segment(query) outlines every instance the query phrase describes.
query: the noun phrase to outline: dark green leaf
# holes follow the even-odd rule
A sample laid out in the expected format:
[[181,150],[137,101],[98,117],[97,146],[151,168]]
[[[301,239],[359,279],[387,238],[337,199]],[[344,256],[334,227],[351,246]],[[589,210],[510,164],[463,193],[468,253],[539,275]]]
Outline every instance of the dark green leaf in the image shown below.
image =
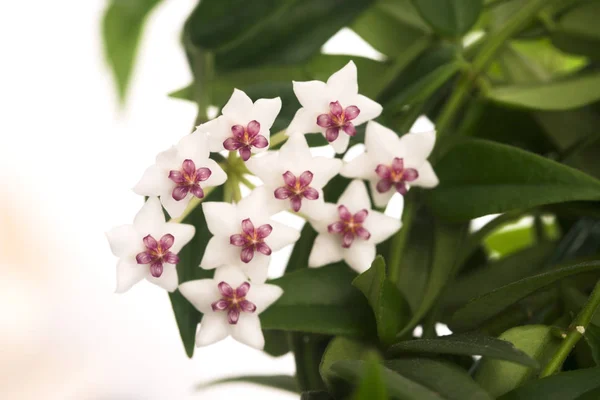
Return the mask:
[[148,15],[151,11],[161,0],[112,0],[104,13],[102,31],[103,29],[104,48],[105,54],[113,73],[117,85],[120,101],[124,102],[128,85],[133,68],[136,54],[144,23]]
[[298,393],[296,382],[296,380],[293,376],[283,375],[275,375],[271,376],[267,375],[251,375],[247,376],[234,377],[221,379],[197,386],[197,389],[203,389],[210,386],[232,383],[251,383],[283,390],[294,393]]
[[600,327],[593,324],[590,324],[587,328],[584,336],[589,346],[590,346],[592,355],[596,365],[600,366]]
[[526,385],[518,388],[510,392],[499,398],[499,400],[528,400],[533,399],[556,400],[581,400],[580,396],[594,389],[600,388],[600,367],[580,370],[564,372],[542,379],[533,381]]
[[336,264],[316,269],[304,269],[287,274],[270,282],[281,287],[284,291],[284,295],[260,316],[263,329],[273,329],[360,337],[373,334],[375,326],[371,310],[364,298],[358,290],[351,286],[351,281],[357,276],[345,264]]
[[397,356],[403,355],[406,353],[422,353],[445,354],[468,355],[478,355],[491,358],[510,361],[530,367],[537,368],[539,363],[520,350],[514,347],[512,343],[492,337],[483,335],[478,333],[465,333],[441,337],[436,339],[419,339],[399,342],[388,349],[389,354]]
[[277,357],[284,355],[290,352],[290,349],[288,341],[287,333],[283,331],[275,330],[263,330],[263,334],[265,339],[265,344],[264,351],[268,354],[272,356]]
[[333,400],[333,398],[329,393],[325,391],[318,390],[316,391],[310,391],[302,392],[300,399],[301,400]]
[[378,335],[381,341],[385,345],[390,345],[395,341],[396,335],[400,330],[408,321],[410,317],[410,307],[398,289],[392,282],[387,279],[386,274],[385,262],[382,256],[378,256],[369,269],[357,277],[352,283],[356,287],[365,295],[373,311],[377,325]]
[[590,73],[592,74],[581,75],[570,77],[566,79],[545,83],[526,85],[519,85],[499,87],[494,88],[487,93],[488,98],[494,101],[516,107],[521,107],[539,110],[556,111],[578,108],[600,100],[600,73]]
[[380,368],[379,359],[376,354],[371,354],[365,362],[365,367],[366,371],[361,380],[355,393],[352,398],[354,400],[387,400],[388,398],[387,391],[382,378]]
[[[445,399],[441,395],[395,372],[388,368],[381,367],[381,376],[388,393],[393,398],[397,398],[409,400],[440,400]],[[343,360],[333,364],[331,368],[334,373],[350,383],[355,383],[365,375],[365,362],[357,360]]]
[[451,329],[461,331],[473,329],[489,318],[497,314],[506,308],[534,292],[567,277],[600,269],[600,261],[593,261],[553,270],[548,272],[529,277],[494,290],[472,300],[454,314],[452,320]]
[[600,386],[596,388],[591,390],[587,392],[586,392],[575,399],[573,400],[596,400],[600,398]]
[[572,168],[513,147],[480,140],[467,140],[456,145],[450,149],[435,167],[440,180],[439,186],[426,193],[426,198],[435,213],[451,220],[468,220],[480,216],[543,205],[569,201],[600,199],[600,181]]
[[[210,270],[206,270],[199,267],[207,243],[212,235],[206,225],[201,205],[199,206],[182,222],[194,225],[196,230],[193,242],[184,247],[178,254],[180,261],[177,265],[179,284],[189,281],[199,279],[206,279],[212,277],[214,271]],[[183,344],[188,357],[192,357],[194,351],[196,330],[202,316],[202,314],[184,298],[178,290],[169,295]],[[223,196],[223,191],[222,187],[218,187],[207,196],[204,200],[221,200]]]
[[472,26],[476,23],[483,6],[483,0],[413,0],[413,2],[423,18],[437,31],[443,35],[453,37],[459,36],[468,32]]
[[194,101],[194,90],[193,85],[189,85],[168,94],[169,97],[176,99],[178,99],[190,101]]
[[333,387],[334,382],[337,377],[332,370],[332,365],[341,360],[357,360],[365,359],[370,349],[362,342],[352,339],[340,336],[338,336],[330,341],[322,358],[319,370],[323,380],[329,387]]
[[341,28],[350,24],[363,11],[372,4],[374,0],[351,0],[341,3],[337,0],[254,0],[250,8],[246,0],[203,0],[189,19],[191,40],[195,46],[215,51],[217,69],[228,69],[266,64],[290,64],[303,62],[319,52],[322,45]]
[[425,358],[409,358],[386,361],[383,365],[402,376],[420,384],[432,390],[445,399],[452,400],[490,400],[493,398],[473,380],[464,370],[453,364]]
[[[495,398],[521,385],[528,380],[533,379],[536,371],[530,368],[510,362],[487,358],[481,361],[475,374],[475,380],[491,394]],[[513,328],[503,333],[500,337],[500,339],[510,342],[518,349],[522,351],[532,358],[538,361],[540,365],[544,365],[554,353],[560,342],[551,332],[551,328],[543,325],[530,325]]]

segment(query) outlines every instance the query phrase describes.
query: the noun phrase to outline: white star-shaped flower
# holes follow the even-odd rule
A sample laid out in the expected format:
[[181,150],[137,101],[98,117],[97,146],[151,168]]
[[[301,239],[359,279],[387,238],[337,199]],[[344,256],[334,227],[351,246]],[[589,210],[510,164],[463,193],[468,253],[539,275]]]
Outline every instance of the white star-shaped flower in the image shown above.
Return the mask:
[[126,225],[114,228],[106,234],[113,254],[119,258],[117,265],[117,287],[116,292],[121,293],[127,291],[135,284],[144,278],[153,283],[171,292],[178,287],[178,278],[175,265],[180,261],[177,253],[194,237],[195,229],[193,225],[166,222],[160,202],[157,198],[151,197],[144,205],[135,217],[132,225]]
[[439,181],[431,165],[427,160],[433,149],[436,137],[435,132],[408,133],[400,137],[393,131],[372,120],[367,126],[365,141],[366,152],[342,166],[341,174],[346,177],[364,179],[369,181],[374,202],[377,207],[385,207],[396,191],[404,196],[410,186],[418,186],[426,188],[432,188],[438,185]]
[[288,210],[296,212],[300,211],[309,217],[317,219],[322,215],[324,202],[322,189],[328,181],[338,174],[342,165],[342,160],[318,156],[313,158],[304,135],[294,135],[283,145],[279,152],[270,152],[262,156],[253,158],[247,162],[248,169],[262,180],[267,191],[270,208],[276,211]]
[[179,143],[168,150],[160,153],[156,158],[156,162],[145,171],[141,179],[133,189],[136,194],[147,196],[158,196],[166,210],[173,219],[180,216],[186,208],[192,197],[204,198],[204,188],[221,185],[226,181],[227,176],[221,167],[213,160],[209,158],[208,141],[206,133],[196,132],[182,138]]
[[232,96],[222,110],[222,115],[217,118],[199,126],[196,130],[209,133],[209,144],[211,152],[219,152],[223,150],[238,151],[241,158],[245,161],[249,159],[252,153],[257,153],[266,150],[269,144],[270,130],[281,109],[281,101],[279,97],[271,99],[260,99],[253,103],[251,99],[242,90],[234,89]]
[[358,93],[357,72],[356,66],[351,60],[347,65],[332,75],[326,83],[319,81],[293,82],[293,89],[302,107],[296,113],[286,132],[290,136],[297,134],[316,133],[321,132],[338,154],[346,151],[350,137],[356,134],[355,127],[379,116],[382,111],[382,106],[376,102]]
[[248,282],[245,275],[239,268],[231,266],[223,266],[216,270],[214,279],[205,279],[186,282],[179,286],[179,290],[182,294],[196,309],[204,314],[201,321],[196,337],[196,347],[205,346],[219,341],[230,335],[236,340],[249,346],[262,350],[264,346],[264,340],[259,315],[279,298],[283,294],[283,290],[276,285]]
[[207,202],[202,205],[208,229],[214,235],[209,241],[200,265],[203,269],[211,269],[226,265],[232,265],[241,268],[254,283],[265,283],[271,253],[297,241],[300,235],[298,231],[271,219],[272,211],[268,209],[267,194],[263,187],[258,187],[249,196],[244,198],[236,205],[223,202]]
[[337,204],[325,203],[327,216],[319,220],[310,220],[311,224],[319,234],[316,238],[309,259],[309,267],[318,267],[344,260],[353,269],[360,273],[367,270],[376,256],[376,245],[385,240],[399,230],[402,223],[397,219],[385,215],[379,212],[371,210],[370,202],[366,186],[361,180],[354,180],[348,186],[339,199]]

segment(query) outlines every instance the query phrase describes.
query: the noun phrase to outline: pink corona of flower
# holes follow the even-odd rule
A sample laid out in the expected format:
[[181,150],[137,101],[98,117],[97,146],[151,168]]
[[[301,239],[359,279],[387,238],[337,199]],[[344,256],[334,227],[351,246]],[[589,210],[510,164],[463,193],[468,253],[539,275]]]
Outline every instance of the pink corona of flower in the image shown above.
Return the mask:
[[253,259],[255,250],[267,256],[272,254],[271,248],[263,241],[271,234],[273,227],[269,224],[263,224],[256,229],[249,217],[241,222],[242,232],[241,234],[235,234],[230,236],[230,244],[238,247],[242,247],[240,258],[243,263],[248,263]]
[[270,130],[281,108],[281,98],[265,99],[258,99],[255,103],[241,90],[235,89],[230,99],[222,109],[222,115],[217,118],[198,126],[197,131],[208,133],[210,152],[219,152],[223,150],[237,151],[244,162],[251,158],[251,154],[266,150],[269,144]]
[[336,222],[328,225],[328,232],[342,235],[342,247],[346,248],[350,248],[355,238],[358,237],[364,240],[368,240],[371,236],[368,230],[362,226],[367,218],[369,213],[367,209],[362,209],[353,215],[346,206],[340,205],[338,208],[339,220]]
[[150,264],[150,271],[153,277],[159,278],[163,272],[163,263],[175,264],[179,263],[179,259],[178,255],[168,250],[173,246],[175,238],[170,234],[165,234],[158,242],[152,235],[148,235],[143,238],[143,242],[146,250],[137,254],[136,258],[137,264]]
[[361,154],[344,165],[340,173],[345,177],[363,179],[369,181],[374,203],[377,207],[385,207],[396,191],[402,195],[407,193],[411,186],[417,186],[425,188],[432,188],[438,185],[439,181],[431,165],[427,159],[433,150],[436,136],[434,132],[409,133],[400,137],[393,131],[371,120],[367,125],[365,140],[365,152]]
[[172,192],[172,196],[175,200],[179,201],[185,198],[190,193],[194,196],[200,199],[204,197],[204,192],[199,183],[205,181],[213,174],[209,168],[203,167],[196,169],[196,166],[193,160],[187,159],[183,161],[181,170],[170,170],[169,177],[176,185]]
[[306,170],[297,178],[291,171],[287,171],[283,174],[282,174],[285,185],[278,188],[274,191],[274,197],[280,200],[290,199],[291,208],[297,213],[301,208],[303,198],[310,200],[315,200],[319,198],[319,193],[316,189],[309,186],[313,178],[313,172]]
[[241,312],[245,312],[252,313],[256,311],[256,305],[245,298],[250,289],[250,283],[246,282],[243,283],[234,290],[228,283],[223,281],[218,284],[218,289],[222,298],[210,304],[213,311],[227,311],[228,323],[234,325],[238,323]]
[[282,296],[284,290],[273,284],[249,283],[245,274],[237,267],[227,265],[217,268],[213,279],[208,279],[189,281],[179,285],[179,291],[203,316],[196,337],[196,346],[205,346],[219,341],[229,336],[238,341],[252,347],[259,349],[264,348],[264,340],[259,315],[275,302]]
[[380,179],[376,186],[376,190],[380,193],[384,193],[389,191],[394,186],[397,192],[403,195],[407,194],[407,190],[406,182],[412,182],[418,178],[418,171],[413,168],[404,168],[404,163],[402,158],[395,157],[390,166],[382,164],[379,164],[376,169],[376,173]]
[[[319,81],[293,82],[293,89],[302,107],[298,110],[286,131],[289,136],[311,133],[322,133],[337,153],[344,153],[348,146],[350,137],[355,136],[356,132],[356,127],[379,116],[383,110],[380,104],[358,93],[357,72],[356,66],[352,61],[329,77],[326,83]],[[346,134],[340,135],[340,129]]]

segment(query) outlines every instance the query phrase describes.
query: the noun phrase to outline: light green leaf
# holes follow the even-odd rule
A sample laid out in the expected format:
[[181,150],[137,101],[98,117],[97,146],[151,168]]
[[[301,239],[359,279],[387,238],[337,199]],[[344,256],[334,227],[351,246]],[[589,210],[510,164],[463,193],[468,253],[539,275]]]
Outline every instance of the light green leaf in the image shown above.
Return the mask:
[[432,359],[424,358],[407,358],[387,361],[383,364],[388,368],[402,376],[420,384],[432,390],[438,394],[443,398],[449,400],[492,400],[492,397],[469,376],[466,371],[453,364]]
[[483,0],[413,0],[413,3],[421,15],[436,31],[445,36],[454,37],[462,35],[468,32],[473,25],[477,22],[483,6]]
[[450,220],[466,221],[480,216],[543,205],[569,201],[600,200],[600,181],[582,172],[528,152],[509,146],[482,140],[467,140],[452,147],[435,166],[440,182],[439,186],[425,193],[426,199],[435,213]]
[[269,282],[281,287],[285,292],[276,303],[261,314],[261,322],[263,329],[276,329],[281,330],[361,337],[372,335],[375,329],[375,324],[370,308],[361,293],[350,284],[357,275],[344,264],[336,264],[316,269],[301,269]]
[[247,376],[241,376],[221,379],[197,386],[197,389],[203,389],[210,386],[232,383],[251,383],[283,390],[294,393],[298,393],[296,380],[293,376],[285,375],[275,375],[271,376],[267,375],[251,375]]
[[323,381],[324,381],[329,388],[341,390],[335,383],[339,378],[332,370],[332,365],[341,360],[362,360],[367,358],[369,352],[371,351],[368,346],[357,340],[348,338],[341,336],[339,336],[332,339],[328,345],[323,355],[319,368],[319,372]]
[[117,85],[120,102],[124,102],[128,85],[134,65],[137,50],[143,27],[147,17],[152,10],[161,0],[111,0],[103,16],[102,27],[104,43],[104,51]]
[[389,345],[395,341],[396,335],[407,322],[410,317],[410,307],[398,289],[392,282],[387,279],[386,274],[385,262],[382,256],[378,256],[369,269],[353,280],[352,284],[364,294],[368,301],[373,311],[377,325],[378,336],[384,345]]
[[597,388],[600,388],[600,368],[591,368],[572,371],[564,372],[541,379],[533,381],[526,385],[518,388],[502,396],[497,400],[528,400],[533,399],[556,400],[587,400],[596,399],[599,397],[583,397],[584,394],[590,396],[589,392],[594,390],[598,393]]
[[596,365],[600,366],[600,327],[593,324],[590,324],[586,329],[584,336],[589,346],[590,346],[592,355]]
[[550,82],[527,85],[516,85],[496,87],[487,92],[487,96],[490,100],[511,106],[528,108],[538,110],[555,111],[568,110],[584,106],[600,100],[600,73],[591,73],[583,75],[578,75],[563,79]]
[[536,291],[567,277],[600,269],[600,261],[591,261],[553,270],[526,278],[499,288],[478,297],[472,300],[454,314],[450,326],[453,331],[463,331],[475,328],[488,319],[499,313],[513,304]]
[[352,400],[388,400],[387,391],[382,378],[380,369],[379,358],[374,354],[370,354],[370,355],[365,362],[365,367],[366,371],[361,379],[357,389],[352,398]]
[[[536,371],[530,368],[506,361],[488,358],[482,360],[475,374],[475,380],[491,394],[495,398],[504,394],[522,385],[528,380],[533,379]],[[540,325],[530,325],[513,328],[503,333],[499,338],[512,343],[518,349],[537,361],[541,364],[545,364],[548,358],[554,353],[560,342],[551,332],[551,327]]]
[[507,341],[473,332],[471,333],[455,334],[434,339],[420,339],[403,341],[396,344],[388,349],[388,354],[395,356],[406,355],[406,353],[419,353],[469,355],[478,355],[489,358],[509,361],[533,368],[537,368],[540,365],[536,361]]

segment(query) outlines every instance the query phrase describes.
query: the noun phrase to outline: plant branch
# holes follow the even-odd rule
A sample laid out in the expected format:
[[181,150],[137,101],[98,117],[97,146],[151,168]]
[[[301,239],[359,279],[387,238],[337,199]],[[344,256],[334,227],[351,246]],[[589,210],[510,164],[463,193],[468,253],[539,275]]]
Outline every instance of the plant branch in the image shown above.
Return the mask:
[[540,374],[540,379],[549,376],[559,371],[563,363],[573,348],[583,336],[595,313],[600,304],[600,280],[596,285],[587,302],[573,321],[569,327],[566,337],[558,349]]
[[412,197],[409,193],[404,200],[404,208],[402,214],[402,228],[393,236],[388,259],[388,275],[390,280],[395,284],[397,283],[400,277],[400,273],[402,261],[402,256],[407,243],[412,223],[416,213],[416,202],[413,195]]
[[187,207],[183,213],[179,217],[175,218],[171,218],[168,222],[179,223],[183,221],[186,217],[190,215],[193,210],[211,193],[214,187],[209,187],[204,190],[204,198],[200,199],[194,196],[190,201]]
[[288,137],[285,130],[282,130],[275,134],[276,135],[271,136],[270,141],[269,147],[272,148],[287,141]]

